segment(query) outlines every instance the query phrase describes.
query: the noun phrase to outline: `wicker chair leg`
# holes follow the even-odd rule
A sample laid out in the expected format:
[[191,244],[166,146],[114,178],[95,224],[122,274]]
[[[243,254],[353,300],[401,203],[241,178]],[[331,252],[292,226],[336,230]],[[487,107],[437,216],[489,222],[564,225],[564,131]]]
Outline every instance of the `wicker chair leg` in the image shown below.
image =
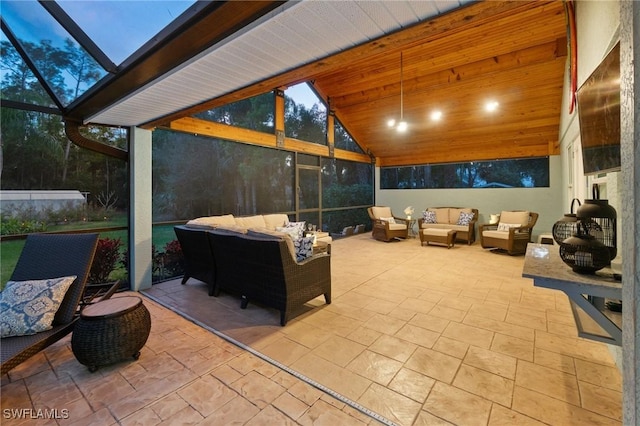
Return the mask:
[[182,279],[181,284],[183,285],[187,282],[190,277],[186,274],[185,274]]
[[248,300],[246,297],[247,296],[242,296],[241,301],[241,309],[246,309],[249,301]]

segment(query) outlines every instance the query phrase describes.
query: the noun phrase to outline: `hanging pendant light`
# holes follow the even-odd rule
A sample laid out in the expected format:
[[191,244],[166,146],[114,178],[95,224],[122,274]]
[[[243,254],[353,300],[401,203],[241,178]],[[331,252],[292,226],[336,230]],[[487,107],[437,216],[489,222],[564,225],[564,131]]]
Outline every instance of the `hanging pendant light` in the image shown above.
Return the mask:
[[403,111],[403,54],[401,51],[400,58],[400,121],[396,122],[395,118],[388,121],[388,126],[395,129],[399,132],[405,132],[409,126],[405,120],[404,122]]

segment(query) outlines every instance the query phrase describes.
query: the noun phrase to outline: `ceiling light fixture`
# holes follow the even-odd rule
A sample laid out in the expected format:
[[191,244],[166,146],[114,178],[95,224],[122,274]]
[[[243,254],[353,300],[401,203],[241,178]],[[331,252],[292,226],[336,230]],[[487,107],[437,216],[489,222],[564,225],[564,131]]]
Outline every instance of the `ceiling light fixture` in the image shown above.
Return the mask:
[[496,111],[499,105],[500,104],[496,101],[490,101],[486,103],[485,107],[487,111],[491,112]]
[[398,122],[394,119],[390,119],[387,123],[390,128],[394,128],[399,132],[405,132],[409,126],[405,120],[404,122],[403,111],[403,54],[401,51],[400,56],[400,121]]
[[442,117],[443,113],[439,110],[435,110],[431,113],[431,117],[430,115],[432,121],[439,121]]

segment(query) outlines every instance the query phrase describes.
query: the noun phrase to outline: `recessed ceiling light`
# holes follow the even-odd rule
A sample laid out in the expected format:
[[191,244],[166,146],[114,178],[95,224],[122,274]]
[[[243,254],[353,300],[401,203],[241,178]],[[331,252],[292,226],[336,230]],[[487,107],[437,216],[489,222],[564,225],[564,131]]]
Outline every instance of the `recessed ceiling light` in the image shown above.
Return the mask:
[[430,116],[432,121],[439,121],[442,117],[442,112],[438,110],[436,110],[432,112]]
[[389,119],[387,123],[388,125],[388,127],[394,127],[396,123],[395,119]]
[[496,111],[499,105],[500,104],[496,101],[490,101],[486,103],[485,108],[487,111],[491,112]]

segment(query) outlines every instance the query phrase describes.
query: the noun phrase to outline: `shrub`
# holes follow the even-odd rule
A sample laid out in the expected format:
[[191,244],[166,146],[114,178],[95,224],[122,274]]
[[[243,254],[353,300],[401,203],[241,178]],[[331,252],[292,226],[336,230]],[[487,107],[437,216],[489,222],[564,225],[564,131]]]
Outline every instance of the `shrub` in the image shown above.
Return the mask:
[[103,238],[98,240],[97,248],[93,263],[90,270],[88,281],[90,283],[104,283],[109,281],[109,276],[116,267],[117,263],[121,260],[120,249],[122,245],[120,238],[115,239]]

